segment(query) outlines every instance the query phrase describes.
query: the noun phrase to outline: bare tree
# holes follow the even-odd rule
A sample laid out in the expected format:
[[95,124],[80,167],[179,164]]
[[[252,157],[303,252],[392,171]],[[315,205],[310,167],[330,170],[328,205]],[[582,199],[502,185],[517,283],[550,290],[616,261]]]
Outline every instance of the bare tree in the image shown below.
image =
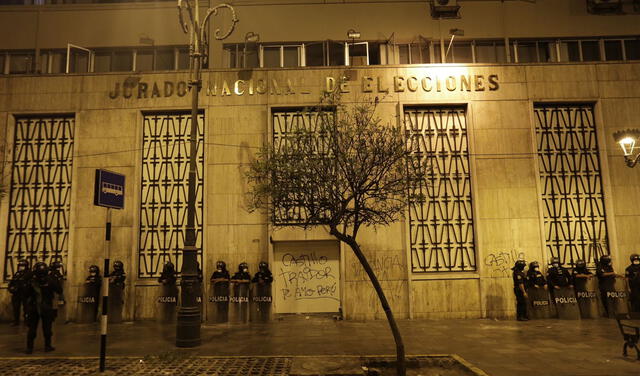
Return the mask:
[[[405,355],[403,340],[384,292],[373,270],[358,243],[357,236],[362,227],[388,225],[403,217],[408,202],[419,198],[409,196],[411,185],[422,178],[408,168],[409,154],[401,127],[384,124],[376,114],[378,99],[365,101],[347,106],[343,104],[339,94],[331,93],[323,97],[319,106],[298,114],[302,119],[299,126],[271,144],[263,147],[247,171],[250,188],[250,210],[264,209],[276,225],[283,222],[287,225],[306,228],[319,225],[328,227],[330,234],[351,248],[369,277],[385,313],[396,344],[398,375],[406,375]],[[293,220],[289,217],[290,213],[298,213]],[[309,128],[308,124],[316,124],[314,129]]]

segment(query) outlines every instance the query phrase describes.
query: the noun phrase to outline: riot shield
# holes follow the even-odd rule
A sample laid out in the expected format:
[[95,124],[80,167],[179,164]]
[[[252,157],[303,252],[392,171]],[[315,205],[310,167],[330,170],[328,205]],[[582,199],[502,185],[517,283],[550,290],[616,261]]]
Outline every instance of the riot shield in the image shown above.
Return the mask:
[[271,316],[272,294],[271,283],[252,283],[250,301],[250,318],[252,322],[268,322]]
[[55,294],[53,302],[54,308],[56,311],[56,321],[64,323],[68,322],[67,309],[67,305],[65,300],[64,293],[66,286],[66,281],[60,281],[60,286],[64,294]]
[[597,318],[600,316],[600,312],[598,298],[598,286],[596,278],[575,278],[575,291],[580,311],[581,318]]
[[226,323],[229,319],[229,281],[218,281],[210,285],[210,295],[207,304],[207,323],[212,324]]
[[247,323],[249,318],[249,283],[231,283],[231,287],[232,293],[229,308],[229,323]]
[[541,287],[530,287],[527,289],[528,299],[528,307],[529,315],[528,315],[530,319],[545,319],[549,318],[551,314],[550,309],[550,304],[548,291]]
[[108,307],[108,323],[122,323],[122,314],[124,299],[124,288],[120,285],[116,285],[110,282],[109,286]]
[[602,293],[605,295],[600,298],[603,300],[603,304],[607,304],[607,312],[609,318],[615,318],[617,314],[628,314],[628,296],[626,280],[622,278],[616,278],[611,282],[606,283]]
[[567,287],[561,287],[558,289],[554,289],[552,292],[553,301],[556,307],[559,319],[563,319],[574,320],[580,318],[580,313],[577,300],[574,292],[573,288]]
[[176,312],[178,300],[178,287],[174,284],[170,284],[168,285],[160,285],[158,288],[158,294],[156,302],[157,308],[157,313],[156,318],[159,324],[175,323],[176,319]]
[[90,284],[86,284],[82,286],[80,294],[78,297],[78,312],[77,323],[91,323],[96,321],[97,317],[98,308],[100,292],[97,285]]

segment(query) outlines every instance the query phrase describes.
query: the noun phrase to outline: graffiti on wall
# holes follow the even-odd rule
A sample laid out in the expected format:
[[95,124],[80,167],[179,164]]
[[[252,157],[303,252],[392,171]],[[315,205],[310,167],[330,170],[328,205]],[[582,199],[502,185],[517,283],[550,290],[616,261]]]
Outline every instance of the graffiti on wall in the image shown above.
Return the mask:
[[484,260],[484,266],[487,268],[489,276],[493,278],[506,278],[510,277],[512,272],[511,269],[516,261],[519,259],[524,259],[524,252],[511,249],[513,250],[506,250],[494,251],[485,256]]

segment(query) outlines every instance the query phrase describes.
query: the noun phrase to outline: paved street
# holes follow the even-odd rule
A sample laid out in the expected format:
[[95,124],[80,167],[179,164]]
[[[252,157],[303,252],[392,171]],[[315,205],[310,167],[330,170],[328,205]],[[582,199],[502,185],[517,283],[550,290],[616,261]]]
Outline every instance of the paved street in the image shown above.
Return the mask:
[[[323,317],[287,316],[283,319],[267,324],[202,326],[202,347],[179,351],[174,345],[175,326],[163,327],[151,322],[129,323],[110,325],[108,355],[116,358],[109,360],[108,365],[115,374],[221,374],[225,367],[246,367],[246,375],[287,374],[291,356],[308,355],[320,356],[333,355],[373,355],[394,354],[394,343],[385,321],[360,322],[354,321],[337,321]],[[536,375],[561,375],[595,376],[640,375],[640,361],[636,361],[634,352],[626,359],[621,356],[622,340],[614,320],[601,319],[576,321],[544,320],[524,322],[487,320],[402,320],[399,324],[403,334],[408,354],[456,354],[493,376]],[[97,360],[85,358],[98,356],[99,345],[98,324],[56,324],[54,331],[55,352],[44,354],[41,333],[36,340],[35,352],[31,357],[23,353],[26,331],[26,327],[11,327],[4,322],[0,327],[0,375],[38,375],[33,366],[48,364],[47,368],[61,370],[63,365],[76,368],[77,372],[64,374],[85,375],[87,369],[97,368]],[[204,362],[193,362],[198,357],[215,357],[220,359]],[[252,356],[241,361],[223,357]],[[26,362],[30,357],[37,362]]]

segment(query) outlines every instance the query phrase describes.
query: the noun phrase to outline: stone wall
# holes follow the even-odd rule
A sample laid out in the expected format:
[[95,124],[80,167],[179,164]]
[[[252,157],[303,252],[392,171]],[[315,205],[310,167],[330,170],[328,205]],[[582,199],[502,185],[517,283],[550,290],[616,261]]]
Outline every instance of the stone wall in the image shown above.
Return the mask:
[[[350,79],[344,100],[348,103],[376,96],[380,99],[379,116],[390,125],[398,124],[403,106],[415,104],[466,104],[469,133],[477,272],[412,274],[407,220],[386,227],[363,230],[359,236],[364,251],[376,270],[397,318],[511,317],[515,308],[509,268],[517,257],[546,262],[533,113],[534,102],[592,102],[595,107],[611,251],[616,269],[621,272],[640,240],[636,226],[640,213],[635,202],[640,198],[639,171],[626,168],[612,132],[637,126],[635,113],[640,104],[640,64],[590,64],[478,66],[374,67],[344,70],[332,68],[205,72],[200,106],[205,112],[205,140],[204,275],[206,281],[218,259],[225,260],[232,271],[241,260],[249,263],[253,274],[259,261],[272,259],[273,241],[331,239],[322,228],[307,232],[270,227],[264,214],[246,212],[244,169],[260,145],[270,140],[270,108],[315,104],[329,77],[337,79],[345,74]],[[185,73],[124,75],[114,74],[0,78],[0,159],[4,167],[3,182],[9,185],[15,115],[46,113],[76,113],[68,277],[69,318],[74,319],[76,298],[90,264],[102,265],[105,210],[92,205],[95,168],[105,168],[127,175],[125,210],[113,212],[112,260],[123,260],[128,275],[125,310],[125,319],[153,318],[156,281],[137,277],[143,112],[190,109],[190,94],[177,87],[189,78]],[[342,309],[348,319],[379,319],[385,317],[367,278],[348,246],[342,245]],[[8,197],[0,201],[0,266],[4,266]],[[456,77],[455,89],[446,83],[448,76],[484,76],[485,89],[480,92],[473,82],[465,87]],[[9,318],[8,295],[5,282],[0,284],[0,318]],[[429,82],[430,92],[422,88],[422,77],[442,77],[440,92],[434,80]],[[173,84],[173,93],[167,96],[165,81]],[[496,74],[498,88],[487,79]],[[120,83],[120,93],[114,93],[116,83]]]

